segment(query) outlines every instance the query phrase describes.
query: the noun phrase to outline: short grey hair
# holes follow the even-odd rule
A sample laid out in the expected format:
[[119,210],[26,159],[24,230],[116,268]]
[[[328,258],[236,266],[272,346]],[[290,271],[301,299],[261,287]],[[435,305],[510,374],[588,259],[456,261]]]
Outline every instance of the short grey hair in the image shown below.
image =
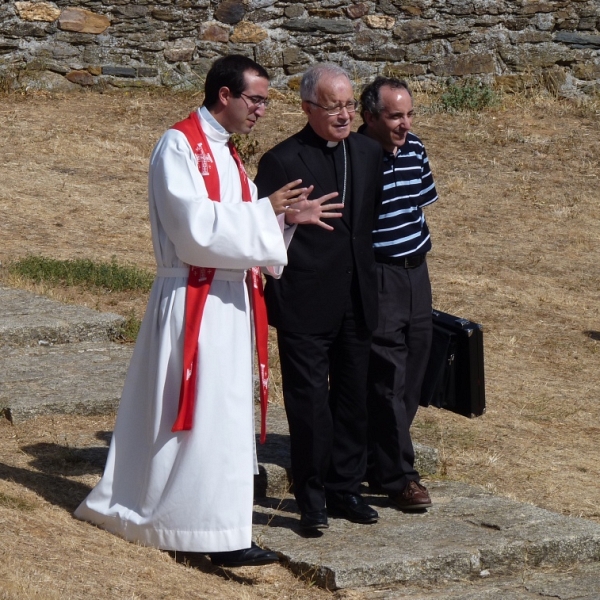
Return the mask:
[[333,63],[321,63],[312,66],[305,72],[302,78],[300,86],[300,96],[303,101],[309,101],[316,102],[317,98],[317,87],[321,77],[326,76],[333,78],[342,76],[347,78],[351,85],[353,85],[349,73],[343,68]]

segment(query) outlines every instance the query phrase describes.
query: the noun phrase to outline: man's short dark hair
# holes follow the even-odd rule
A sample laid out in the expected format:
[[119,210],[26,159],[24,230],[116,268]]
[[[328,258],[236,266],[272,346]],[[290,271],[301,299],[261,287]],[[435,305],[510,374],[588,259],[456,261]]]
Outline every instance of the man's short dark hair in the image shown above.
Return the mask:
[[245,88],[246,84],[244,76],[245,72],[252,72],[259,76],[268,80],[270,79],[268,72],[260,65],[251,59],[245,56],[237,54],[232,54],[218,59],[213,63],[206,77],[205,84],[205,93],[204,106],[210,109],[218,102],[218,98],[219,90],[223,87],[228,87],[234,97],[240,97]]
[[395,78],[377,76],[374,81],[364,87],[360,97],[361,109],[361,116],[364,122],[364,113],[368,112],[375,116],[379,115],[382,109],[380,95],[380,89],[385,86],[395,89],[405,89],[412,99],[412,93],[406,81]]

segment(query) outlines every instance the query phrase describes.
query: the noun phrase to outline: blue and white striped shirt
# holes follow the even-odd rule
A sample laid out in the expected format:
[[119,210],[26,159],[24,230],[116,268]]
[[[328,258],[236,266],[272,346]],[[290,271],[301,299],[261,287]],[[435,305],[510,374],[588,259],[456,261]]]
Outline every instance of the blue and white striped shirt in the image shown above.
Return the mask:
[[376,226],[373,232],[374,253],[391,257],[404,257],[428,252],[431,248],[430,236],[422,208],[436,201],[438,197],[424,146],[417,136],[409,132],[406,141],[398,150],[396,156],[384,150],[384,168],[382,201]]

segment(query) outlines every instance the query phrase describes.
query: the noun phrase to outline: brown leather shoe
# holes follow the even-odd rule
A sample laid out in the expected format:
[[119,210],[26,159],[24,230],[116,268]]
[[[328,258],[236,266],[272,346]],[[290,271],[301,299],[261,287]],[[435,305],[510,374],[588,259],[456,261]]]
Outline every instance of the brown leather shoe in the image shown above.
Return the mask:
[[415,481],[410,481],[404,490],[397,494],[390,494],[390,501],[398,508],[402,510],[420,510],[432,507],[432,502],[426,487]]

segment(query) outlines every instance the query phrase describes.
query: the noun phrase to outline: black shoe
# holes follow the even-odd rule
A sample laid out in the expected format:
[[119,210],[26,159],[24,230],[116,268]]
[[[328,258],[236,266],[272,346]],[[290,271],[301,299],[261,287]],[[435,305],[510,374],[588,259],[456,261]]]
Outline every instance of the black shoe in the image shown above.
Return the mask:
[[251,547],[244,549],[232,551],[210,553],[211,563],[216,566],[227,567],[258,566],[279,562],[279,558],[276,553],[262,549],[252,542]]
[[302,529],[309,530],[327,529],[329,527],[328,523],[327,512],[324,508],[322,510],[302,512],[301,514],[300,525]]
[[346,493],[339,496],[332,497],[328,497],[327,502],[327,506],[329,513],[333,516],[341,516],[354,523],[365,524],[375,523],[378,519],[379,515],[374,509],[367,505],[364,499],[358,494]]

